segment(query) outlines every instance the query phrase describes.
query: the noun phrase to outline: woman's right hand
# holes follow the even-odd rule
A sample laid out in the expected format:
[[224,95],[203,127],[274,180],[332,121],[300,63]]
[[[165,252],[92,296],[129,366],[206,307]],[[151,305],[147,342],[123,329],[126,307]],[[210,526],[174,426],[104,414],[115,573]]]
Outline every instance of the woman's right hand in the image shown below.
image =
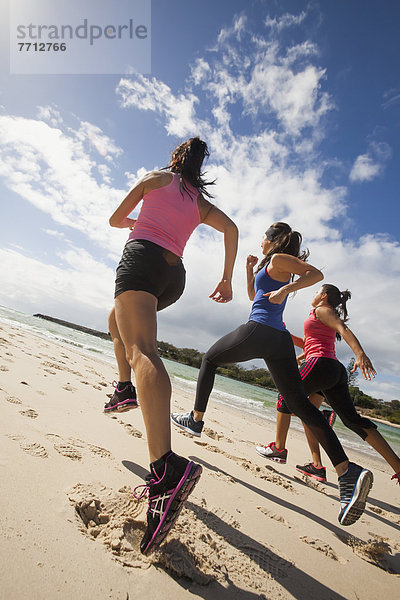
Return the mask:
[[363,352],[357,356],[351,373],[355,372],[357,368],[359,368],[365,380],[370,380],[375,378],[376,372],[368,356]]
[[249,269],[253,269],[257,263],[258,262],[258,258],[256,256],[252,255],[248,255],[246,261],[246,268]]
[[212,294],[208,297],[219,303],[225,303],[231,301],[233,296],[232,286],[230,281],[226,280],[221,280],[216,287]]

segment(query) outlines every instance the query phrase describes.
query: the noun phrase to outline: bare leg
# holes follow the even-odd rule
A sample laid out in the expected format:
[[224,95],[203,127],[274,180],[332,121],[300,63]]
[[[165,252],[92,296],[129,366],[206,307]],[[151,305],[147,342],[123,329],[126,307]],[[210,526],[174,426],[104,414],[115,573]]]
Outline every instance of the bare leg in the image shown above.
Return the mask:
[[157,351],[157,299],[152,295],[146,292],[129,290],[116,297],[115,304],[116,321],[121,338],[124,344],[129,363],[135,374],[137,391],[141,401],[141,407],[147,434],[147,439],[151,464],[171,450],[170,411],[171,382]]
[[113,343],[114,349],[114,353],[116,358],[120,382],[131,381],[131,368],[129,363],[126,357],[125,347],[122,341],[117,325],[115,315],[115,307],[113,307],[109,314],[108,321],[108,326],[109,330]]
[[193,410],[193,415],[194,421],[198,422],[203,420],[204,412],[196,411],[198,410]]
[[275,442],[275,446],[278,450],[282,450],[286,448],[286,442],[291,420],[291,415],[277,411],[276,437]]
[[367,435],[365,441],[377,451],[386,461],[393,469],[395,474],[400,472],[400,459],[395,453],[390,446],[379,432],[375,429],[364,429]]

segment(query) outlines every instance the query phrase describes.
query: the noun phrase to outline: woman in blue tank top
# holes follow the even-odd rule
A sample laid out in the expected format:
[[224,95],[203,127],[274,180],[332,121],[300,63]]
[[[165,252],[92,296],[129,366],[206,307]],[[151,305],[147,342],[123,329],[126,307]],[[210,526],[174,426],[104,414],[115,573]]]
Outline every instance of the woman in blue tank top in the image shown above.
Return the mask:
[[[366,498],[372,485],[372,473],[349,461],[335,433],[317,408],[310,403],[305,393],[298,369],[292,339],[283,322],[283,313],[288,294],[312,285],[323,279],[322,272],[305,262],[309,252],[300,252],[302,236],[285,223],[276,222],[266,231],[261,245],[264,256],[254,274],[254,269],[258,261],[257,257],[248,255],[246,265],[248,297],[253,303],[249,321],[216,342],[204,355],[198,379],[194,410],[187,414],[172,414],[171,419],[174,424],[192,434],[200,436],[204,424],[202,419],[213,387],[216,370],[218,366],[260,358],[264,360],[279,392],[284,397],[289,409],[306,423],[325,450],[337,472],[339,479],[341,509],[338,521],[343,525],[351,525],[360,517],[365,507]],[[294,281],[294,275],[300,276]]]

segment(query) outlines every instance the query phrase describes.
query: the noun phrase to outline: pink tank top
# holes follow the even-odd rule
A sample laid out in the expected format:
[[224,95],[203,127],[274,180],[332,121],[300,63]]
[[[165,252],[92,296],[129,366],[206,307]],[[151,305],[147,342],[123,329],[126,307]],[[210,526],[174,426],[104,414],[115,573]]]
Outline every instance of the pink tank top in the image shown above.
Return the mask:
[[180,174],[173,173],[172,181],[167,185],[144,194],[142,207],[135,225],[127,241],[135,239],[142,239],[150,241],[182,257],[185,246],[191,234],[200,223],[200,217],[197,200],[199,191],[187,182],[185,183],[191,194],[184,190],[183,185],[180,186]]
[[308,317],[304,322],[304,337],[305,335],[304,347],[305,359],[307,360],[312,357],[323,357],[336,359],[335,348],[336,331],[320,322],[315,315],[315,309],[312,309]]

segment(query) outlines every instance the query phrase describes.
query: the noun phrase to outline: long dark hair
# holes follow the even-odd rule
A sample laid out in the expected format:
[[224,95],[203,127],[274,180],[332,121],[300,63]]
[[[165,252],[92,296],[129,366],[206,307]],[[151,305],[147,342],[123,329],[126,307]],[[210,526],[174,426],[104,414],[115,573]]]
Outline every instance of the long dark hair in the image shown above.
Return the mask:
[[[328,303],[339,318],[341,318],[345,323],[348,319],[348,313],[346,303],[351,297],[351,293],[348,289],[342,292],[335,286],[331,284],[323,284],[321,287],[323,293],[327,295],[327,299]],[[341,339],[340,334],[336,331],[336,338],[339,342]]]
[[266,233],[272,244],[266,256],[261,261],[256,271],[257,274],[266,264],[274,254],[281,253],[292,255],[301,260],[306,261],[309,255],[309,251],[305,250],[301,251],[302,236],[299,232],[293,231],[287,223],[279,222],[274,222],[269,228]]
[[164,169],[181,175],[181,179],[180,184],[182,193],[182,188],[191,195],[190,191],[187,187],[185,181],[187,181],[204,195],[210,198],[214,197],[206,190],[206,186],[214,185],[215,181],[208,182],[203,179],[204,174],[201,169],[204,159],[209,157],[209,152],[207,144],[198,137],[193,137],[176,147],[171,156],[170,162]]

